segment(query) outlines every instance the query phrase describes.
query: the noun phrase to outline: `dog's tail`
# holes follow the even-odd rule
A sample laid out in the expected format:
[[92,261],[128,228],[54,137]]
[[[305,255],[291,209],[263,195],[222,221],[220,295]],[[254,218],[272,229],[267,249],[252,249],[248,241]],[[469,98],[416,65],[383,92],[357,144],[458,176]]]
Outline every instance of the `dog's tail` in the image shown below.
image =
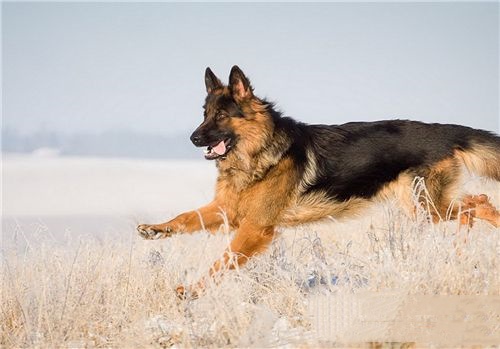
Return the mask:
[[476,133],[471,137],[470,142],[471,146],[464,150],[457,151],[457,155],[469,171],[475,174],[493,179],[500,182],[500,137],[490,132],[476,130]]

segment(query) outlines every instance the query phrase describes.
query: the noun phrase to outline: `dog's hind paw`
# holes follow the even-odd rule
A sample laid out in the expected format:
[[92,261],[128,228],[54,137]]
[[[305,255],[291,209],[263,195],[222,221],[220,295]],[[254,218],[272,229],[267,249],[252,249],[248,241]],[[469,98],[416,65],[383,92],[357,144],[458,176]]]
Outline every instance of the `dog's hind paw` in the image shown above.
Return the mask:
[[490,201],[489,197],[483,193],[479,195],[469,195],[463,198],[462,202],[463,204],[462,209],[463,211],[460,215],[460,220],[461,224],[467,224],[471,227],[475,218],[484,220],[490,223],[496,227],[500,227],[500,212]]
[[137,230],[140,236],[148,240],[153,240],[165,238],[170,237],[173,233],[172,229],[169,227],[163,227],[156,225],[152,225],[142,224],[137,226]]
[[178,285],[175,290],[176,294],[179,299],[183,299],[183,300],[187,298],[187,293],[186,288],[182,285]]
[[176,293],[178,298],[182,300],[190,299],[194,300],[199,298],[203,292],[204,288],[200,285],[202,284],[196,284],[198,285],[193,285],[185,287],[184,285],[180,285],[176,287],[175,291]]

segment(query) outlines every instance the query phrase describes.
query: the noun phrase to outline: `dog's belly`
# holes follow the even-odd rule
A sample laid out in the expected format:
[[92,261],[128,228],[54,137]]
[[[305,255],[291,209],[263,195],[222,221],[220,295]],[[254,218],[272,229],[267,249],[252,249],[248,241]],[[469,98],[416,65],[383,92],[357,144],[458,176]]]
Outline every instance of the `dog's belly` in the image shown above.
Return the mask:
[[370,206],[371,204],[378,203],[388,200],[396,199],[404,210],[412,212],[413,202],[411,196],[411,191],[413,180],[413,176],[407,173],[402,173],[397,179],[388,183],[379,190],[376,194],[369,198],[353,197],[343,201],[328,197],[326,193],[321,191],[313,192],[298,196],[297,200],[293,200],[291,205],[286,209],[281,218],[281,225],[290,226],[314,222],[330,217],[334,219],[338,219],[354,217]]
[[355,215],[364,209],[370,204],[370,200],[359,198],[353,198],[343,201],[339,201],[329,198],[323,192],[314,192],[299,196],[291,206],[286,209],[281,218],[281,225],[286,226],[291,226],[318,221],[330,217],[337,219],[351,217]]

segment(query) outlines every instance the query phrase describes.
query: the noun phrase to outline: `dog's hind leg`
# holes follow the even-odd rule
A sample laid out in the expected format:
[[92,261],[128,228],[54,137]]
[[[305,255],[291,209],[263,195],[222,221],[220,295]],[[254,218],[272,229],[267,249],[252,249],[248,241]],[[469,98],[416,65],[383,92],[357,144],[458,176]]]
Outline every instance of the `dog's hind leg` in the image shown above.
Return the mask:
[[[436,223],[442,220],[450,220],[458,218],[461,211],[460,206],[460,202],[456,202],[460,195],[460,188],[461,170],[459,162],[454,158],[448,158],[435,164],[430,168],[425,176],[425,184],[432,203],[432,207],[428,207],[433,220]],[[423,202],[426,198],[422,197],[419,201]]]
[[170,237],[171,235],[179,233],[190,233],[204,229],[205,229],[211,232],[216,232],[224,222],[221,206],[215,201],[214,201],[209,204],[196,210],[183,213],[171,220],[164,223],[150,225],[146,224],[142,224],[137,227],[138,232],[143,238],[152,240]]
[[484,220],[496,227],[500,227],[500,213],[498,209],[491,203],[487,195],[483,194],[479,195],[469,195],[465,196],[462,200],[462,211],[459,216],[461,224],[467,224],[472,226],[474,217],[475,218]]
[[484,220],[496,227],[500,227],[500,212],[489,200],[488,196],[484,194],[478,195],[467,195],[457,200],[450,199],[450,196],[446,196],[434,199],[437,203],[435,208],[439,211],[431,211],[434,222],[437,222],[441,220],[453,220],[458,219],[461,225],[472,227],[475,219],[479,219]]
[[455,158],[449,158],[437,163],[429,169],[425,179],[426,186],[434,206],[430,210],[434,223],[443,220],[449,220],[458,219],[461,225],[465,225],[472,226],[475,218],[481,219],[487,221],[496,227],[500,227],[500,212],[490,203],[489,198],[485,195],[471,195],[461,196],[460,193],[462,184],[461,181],[462,172],[459,161]]

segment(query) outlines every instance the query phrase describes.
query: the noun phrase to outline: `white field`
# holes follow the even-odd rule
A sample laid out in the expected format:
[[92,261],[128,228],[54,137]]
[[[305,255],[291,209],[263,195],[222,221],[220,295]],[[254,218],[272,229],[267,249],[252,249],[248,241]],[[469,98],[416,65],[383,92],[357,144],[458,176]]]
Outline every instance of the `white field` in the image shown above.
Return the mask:
[[[180,235],[162,241],[143,241],[135,233],[135,224],[161,221],[185,210],[195,208],[211,200],[216,173],[213,162],[153,161],[13,156],[3,157],[2,182],[2,243],[0,347],[271,347],[345,347],[367,346],[369,341],[416,342],[415,346],[449,347],[478,345],[486,347],[497,343],[494,331],[469,339],[448,333],[431,321],[425,324],[434,336],[412,335],[367,325],[366,317],[385,325],[390,314],[387,306],[367,312],[352,306],[367,297],[414,295],[480,296],[484,299],[500,295],[499,267],[500,231],[481,221],[468,231],[451,222],[435,225],[428,223],[425,212],[420,212],[417,221],[409,220],[390,203],[374,208],[355,220],[325,223],[281,231],[269,251],[239,270],[227,272],[220,283],[208,285],[206,292],[199,300],[178,300],[174,293],[175,286],[196,281],[221,254],[231,237],[231,233]],[[491,194],[497,206],[500,202],[500,185],[472,179],[466,184],[470,192]],[[408,345],[392,343],[394,348]]]
[[44,157],[7,155],[3,157],[4,214],[10,216],[84,215],[117,215],[175,211],[191,208],[209,201],[212,197],[216,172],[214,164],[207,161],[166,161],[90,158]]

